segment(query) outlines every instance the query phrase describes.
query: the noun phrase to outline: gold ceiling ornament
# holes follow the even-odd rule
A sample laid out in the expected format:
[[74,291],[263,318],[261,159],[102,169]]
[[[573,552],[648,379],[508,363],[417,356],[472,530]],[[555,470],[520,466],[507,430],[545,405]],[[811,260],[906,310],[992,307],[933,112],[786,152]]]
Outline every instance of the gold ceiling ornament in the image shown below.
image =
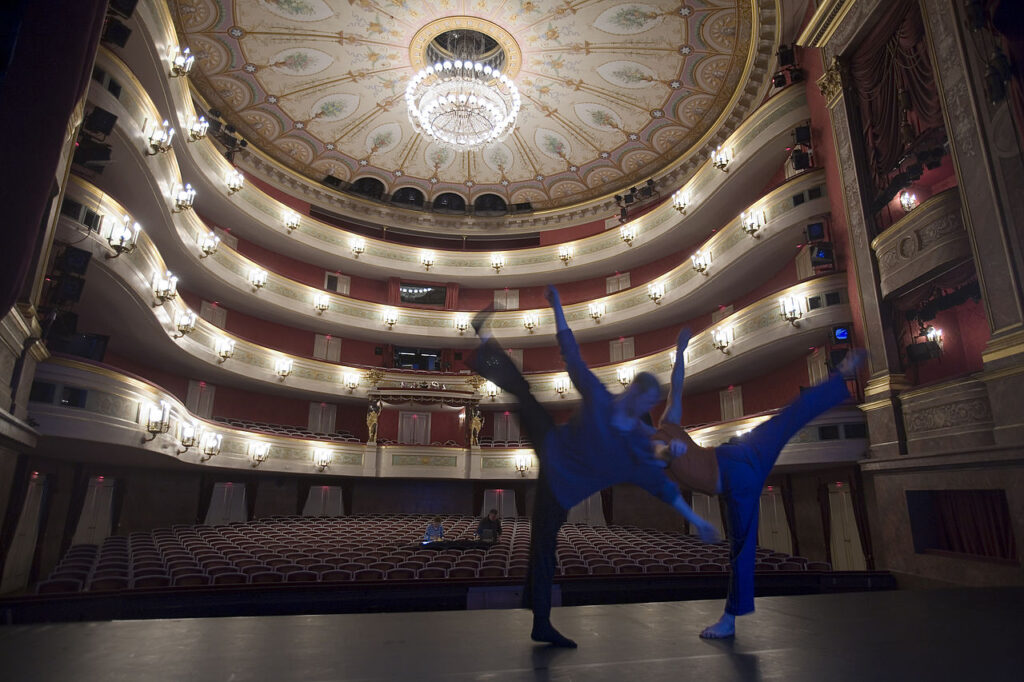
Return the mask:
[[415,71],[426,68],[429,64],[427,57],[427,48],[436,38],[449,31],[469,30],[484,34],[494,40],[503,52],[505,59],[503,69],[504,74],[512,80],[517,76],[522,66],[522,51],[511,33],[491,21],[476,17],[462,16],[453,16],[440,19],[430,22],[416,32],[411,40],[409,50],[410,64]]

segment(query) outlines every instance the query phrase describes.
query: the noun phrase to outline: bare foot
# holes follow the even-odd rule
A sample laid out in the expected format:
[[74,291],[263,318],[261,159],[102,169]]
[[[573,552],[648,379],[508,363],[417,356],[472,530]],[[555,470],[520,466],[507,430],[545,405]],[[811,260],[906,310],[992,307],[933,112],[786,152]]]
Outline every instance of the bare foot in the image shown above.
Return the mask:
[[729,638],[735,636],[735,617],[724,612],[721,619],[713,625],[707,627],[701,632],[700,637],[706,639],[720,639]]

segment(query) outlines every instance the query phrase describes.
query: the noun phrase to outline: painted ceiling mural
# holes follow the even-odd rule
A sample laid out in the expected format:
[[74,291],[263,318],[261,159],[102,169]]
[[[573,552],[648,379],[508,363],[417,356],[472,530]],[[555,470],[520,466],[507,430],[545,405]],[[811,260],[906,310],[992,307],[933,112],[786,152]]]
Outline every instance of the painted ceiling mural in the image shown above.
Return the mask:
[[[583,202],[641,181],[678,161],[710,128],[726,108],[745,69],[752,30],[750,0],[692,0],[629,2],[606,0],[169,0],[181,40],[198,58],[191,76],[201,94],[253,144],[286,166],[319,182],[329,174],[349,183],[366,176],[381,180],[390,194],[402,187],[417,187],[430,199],[443,192],[457,192],[470,200],[483,193],[496,193],[510,203],[532,202],[534,209],[555,208]],[[509,62],[505,72],[514,78],[524,101],[514,132],[502,141],[468,154],[440,147],[413,131],[403,96],[409,78],[424,65],[424,34],[465,26],[483,31],[503,45]]]

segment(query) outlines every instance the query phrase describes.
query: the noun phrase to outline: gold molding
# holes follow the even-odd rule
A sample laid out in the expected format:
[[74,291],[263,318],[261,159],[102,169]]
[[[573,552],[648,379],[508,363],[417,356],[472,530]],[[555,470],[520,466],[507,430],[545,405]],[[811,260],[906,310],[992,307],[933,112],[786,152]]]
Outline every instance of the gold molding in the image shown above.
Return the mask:
[[864,390],[865,397],[897,392],[908,389],[912,386],[906,379],[905,374],[901,373],[886,373],[878,377],[873,377],[868,381]]
[[1013,325],[1016,329],[1012,332],[998,337],[991,338],[982,353],[982,359],[984,364],[1010,357],[1018,355],[1024,355],[1024,325]]
[[831,61],[821,76],[817,79],[816,83],[820,92],[825,98],[829,109],[833,109],[845,93],[845,84],[848,79],[847,77],[846,66],[838,57],[833,57]]
[[465,29],[484,34],[495,40],[505,53],[506,60],[503,71],[506,76],[513,79],[519,72],[523,63],[521,49],[511,33],[494,23],[482,18],[467,16],[449,16],[430,22],[417,31],[410,42],[409,55],[412,67],[416,72],[426,67],[425,55],[427,47],[432,40],[443,33],[459,29]]
[[886,229],[873,240],[870,245],[873,251],[877,252],[880,247],[884,247],[889,242],[899,237],[904,229],[919,224],[928,222],[944,214],[960,209],[959,187],[952,187],[930,197]]
[[802,47],[809,47],[820,48],[827,44],[845,17],[857,0],[825,0],[819,4],[810,20],[795,42]]

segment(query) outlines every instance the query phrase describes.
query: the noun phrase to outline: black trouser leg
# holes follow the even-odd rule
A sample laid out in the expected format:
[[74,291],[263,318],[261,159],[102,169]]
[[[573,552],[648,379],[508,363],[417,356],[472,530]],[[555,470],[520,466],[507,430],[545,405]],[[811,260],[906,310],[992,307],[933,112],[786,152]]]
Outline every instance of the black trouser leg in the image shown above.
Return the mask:
[[531,551],[530,568],[523,601],[533,609],[535,623],[541,620],[548,622],[550,618],[552,590],[558,533],[567,516],[567,511],[561,507],[551,490],[542,471],[538,484],[534,513],[531,520]]

